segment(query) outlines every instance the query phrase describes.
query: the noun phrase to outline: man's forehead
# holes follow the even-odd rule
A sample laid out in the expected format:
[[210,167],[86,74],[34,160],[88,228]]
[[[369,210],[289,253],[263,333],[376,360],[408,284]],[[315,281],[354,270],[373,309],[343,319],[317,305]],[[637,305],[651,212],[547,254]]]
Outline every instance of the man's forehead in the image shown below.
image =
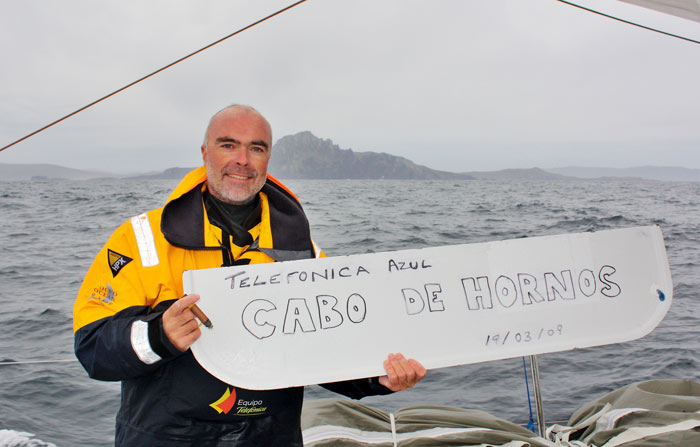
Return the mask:
[[[256,111],[243,108],[229,108],[221,111],[213,117],[210,130],[217,134],[242,131],[247,132],[262,131],[268,139],[272,136],[270,126],[266,119]],[[216,138],[218,135],[211,134],[210,137]]]

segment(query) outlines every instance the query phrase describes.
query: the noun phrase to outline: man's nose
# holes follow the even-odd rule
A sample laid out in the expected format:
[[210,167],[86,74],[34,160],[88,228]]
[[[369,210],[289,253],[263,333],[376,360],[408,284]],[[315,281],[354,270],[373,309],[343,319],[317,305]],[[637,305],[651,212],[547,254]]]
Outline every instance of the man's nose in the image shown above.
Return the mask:
[[249,152],[247,148],[243,147],[239,147],[234,151],[233,156],[233,161],[238,164],[243,166],[247,166],[249,161]]

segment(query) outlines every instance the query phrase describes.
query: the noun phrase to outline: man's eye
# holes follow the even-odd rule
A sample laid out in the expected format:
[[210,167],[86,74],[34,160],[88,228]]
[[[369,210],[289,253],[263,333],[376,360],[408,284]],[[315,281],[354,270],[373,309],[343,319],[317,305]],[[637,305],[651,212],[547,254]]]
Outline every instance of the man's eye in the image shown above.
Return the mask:
[[263,147],[257,146],[253,146],[251,149],[252,151],[257,152],[264,152],[265,149]]
[[226,148],[231,148],[234,146],[230,143],[224,143],[226,144],[222,144],[221,147]]

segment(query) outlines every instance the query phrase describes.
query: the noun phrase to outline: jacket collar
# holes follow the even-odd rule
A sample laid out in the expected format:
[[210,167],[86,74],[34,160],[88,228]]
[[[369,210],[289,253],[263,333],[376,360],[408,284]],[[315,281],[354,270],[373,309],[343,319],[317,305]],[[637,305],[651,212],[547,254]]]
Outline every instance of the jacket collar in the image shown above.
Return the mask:
[[[314,257],[314,251],[311,239],[308,221],[298,200],[288,189],[272,176],[268,177],[261,191],[267,195],[269,207],[269,225],[264,226],[270,230],[270,237],[261,237],[257,248],[279,261]],[[205,241],[205,228],[209,223],[204,210],[202,193],[206,179],[206,171],[203,166],[187,174],[173,191],[163,210],[161,222],[161,231],[166,239],[171,245],[182,248],[196,250],[220,250],[220,246],[206,246]]]

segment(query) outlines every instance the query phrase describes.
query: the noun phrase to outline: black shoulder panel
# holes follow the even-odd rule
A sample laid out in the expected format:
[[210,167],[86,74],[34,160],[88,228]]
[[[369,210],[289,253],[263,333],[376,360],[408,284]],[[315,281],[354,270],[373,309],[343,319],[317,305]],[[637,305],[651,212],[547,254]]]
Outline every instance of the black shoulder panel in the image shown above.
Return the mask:
[[305,215],[301,204],[286,191],[274,183],[268,180],[263,187],[262,190],[268,197],[270,204],[270,216],[274,249],[279,250],[308,251],[310,257],[314,257],[314,252],[311,240],[308,220]]
[[180,197],[166,204],[162,214],[161,225],[161,231],[168,242],[173,245],[178,247],[192,249],[199,249],[204,248],[204,214],[202,202],[202,193],[201,188],[197,186]]

